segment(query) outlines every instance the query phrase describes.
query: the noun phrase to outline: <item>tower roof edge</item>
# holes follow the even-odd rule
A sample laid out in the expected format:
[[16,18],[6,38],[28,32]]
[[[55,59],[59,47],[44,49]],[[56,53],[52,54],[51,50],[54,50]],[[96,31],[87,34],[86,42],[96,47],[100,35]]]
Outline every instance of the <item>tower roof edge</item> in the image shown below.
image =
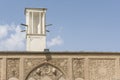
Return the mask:
[[45,10],[46,12],[47,8],[25,8],[24,13],[25,14],[27,10],[35,10],[39,11],[43,10],[44,11]]

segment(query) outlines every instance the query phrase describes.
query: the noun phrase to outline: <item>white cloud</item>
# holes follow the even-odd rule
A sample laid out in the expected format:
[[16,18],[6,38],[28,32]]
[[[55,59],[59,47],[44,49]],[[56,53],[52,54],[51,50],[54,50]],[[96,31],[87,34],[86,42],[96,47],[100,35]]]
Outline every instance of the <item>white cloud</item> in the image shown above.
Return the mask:
[[[25,51],[26,49],[26,47],[25,40],[26,42],[25,37],[26,37],[24,32],[21,32],[21,27],[20,26],[12,25],[0,25],[0,51]],[[59,46],[63,44],[63,38],[62,40],[61,36],[57,36],[51,39],[52,40],[47,41],[47,45],[48,47]]]
[[63,41],[61,37],[59,36],[52,38],[51,40],[47,42],[47,46],[49,47],[58,46],[63,44]]
[[0,25],[0,39],[1,39],[7,36],[8,32],[8,28],[10,28],[6,25]]
[[25,33],[21,33],[21,29],[20,26],[12,25],[0,25],[0,51],[6,51],[4,50],[11,51],[16,51],[25,50]]

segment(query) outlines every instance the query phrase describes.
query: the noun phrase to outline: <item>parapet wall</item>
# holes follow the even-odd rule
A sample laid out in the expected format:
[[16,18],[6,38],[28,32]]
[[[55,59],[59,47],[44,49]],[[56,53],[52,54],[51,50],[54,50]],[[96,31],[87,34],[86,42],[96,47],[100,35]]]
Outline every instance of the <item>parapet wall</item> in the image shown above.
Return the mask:
[[45,53],[33,52],[0,52],[0,80],[120,80],[120,53],[104,52],[49,52]]

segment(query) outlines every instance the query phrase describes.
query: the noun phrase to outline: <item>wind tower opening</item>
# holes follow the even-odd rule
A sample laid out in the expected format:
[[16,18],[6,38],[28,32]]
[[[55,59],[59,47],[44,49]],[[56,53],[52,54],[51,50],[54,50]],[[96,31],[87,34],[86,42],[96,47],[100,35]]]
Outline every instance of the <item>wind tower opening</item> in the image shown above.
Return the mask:
[[27,8],[25,9],[26,21],[27,28],[26,35],[27,39],[26,46],[27,51],[44,51],[45,48],[46,50],[46,24],[45,26],[46,22],[46,18],[45,20],[46,16],[46,10],[48,9],[44,8]]

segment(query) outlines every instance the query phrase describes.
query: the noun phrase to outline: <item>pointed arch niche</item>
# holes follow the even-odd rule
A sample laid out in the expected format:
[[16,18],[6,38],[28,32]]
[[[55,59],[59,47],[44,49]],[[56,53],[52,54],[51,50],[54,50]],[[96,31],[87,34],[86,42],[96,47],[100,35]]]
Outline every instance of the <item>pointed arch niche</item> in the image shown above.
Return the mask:
[[58,68],[55,66],[48,63],[44,63],[44,64],[38,66],[31,71],[28,75],[25,80],[66,80],[64,73]]

